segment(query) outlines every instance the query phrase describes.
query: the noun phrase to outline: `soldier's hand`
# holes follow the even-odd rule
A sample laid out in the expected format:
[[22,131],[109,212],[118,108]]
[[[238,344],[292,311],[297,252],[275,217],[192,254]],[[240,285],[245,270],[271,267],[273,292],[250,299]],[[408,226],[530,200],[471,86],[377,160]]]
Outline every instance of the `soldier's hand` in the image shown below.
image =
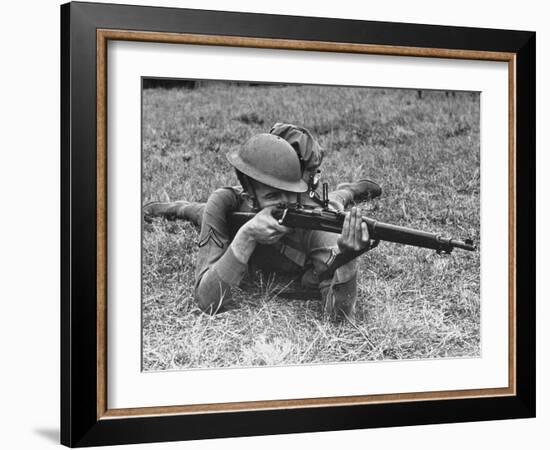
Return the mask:
[[273,217],[272,212],[277,206],[272,206],[263,209],[244,225],[246,233],[254,239],[257,243],[269,245],[275,243],[286,234],[292,231],[292,229],[279,224],[277,220]]
[[344,222],[342,232],[337,242],[339,248],[342,253],[353,251],[359,251],[368,248],[370,245],[368,228],[366,223],[362,221],[362,216],[360,208],[352,207],[351,211],[347,212]]

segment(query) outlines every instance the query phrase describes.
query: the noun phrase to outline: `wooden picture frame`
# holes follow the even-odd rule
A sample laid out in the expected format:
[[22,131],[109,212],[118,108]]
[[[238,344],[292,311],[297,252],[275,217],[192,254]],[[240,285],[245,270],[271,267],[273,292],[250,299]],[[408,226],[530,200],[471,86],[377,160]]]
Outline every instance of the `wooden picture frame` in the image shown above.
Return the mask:
[[[61,175],[61,275],[61,442],[69,447],[335,430],[376,427],[534,417],[535,413],[535,88],[535,33],[530,32],[375,22],[86,3],[76,2],[61,6]],[[509,382],[507,388],[301,399],[171,406],[116,410],[108,407],[107,400],[107,312],[106,304],[107,254],[107,120],[106,113],[107,83],[107,44],[109,40],[191,44],[330,52],[498,61],[508,62],[509,75],[509,271]]]

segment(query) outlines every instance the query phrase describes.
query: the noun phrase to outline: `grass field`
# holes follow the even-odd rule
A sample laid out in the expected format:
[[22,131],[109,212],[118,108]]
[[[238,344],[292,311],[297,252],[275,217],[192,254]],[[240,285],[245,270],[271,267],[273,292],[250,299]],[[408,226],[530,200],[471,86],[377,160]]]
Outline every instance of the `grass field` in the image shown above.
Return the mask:
[[[258,132],[266,132],[276,122],[289,122],[308,128],[326,150],[321,176],[332,185],[367,176],[380,182],[384,190],[380,199],[363,205],[367,214],[379,220],[428,231],[437,231],[459,238],[471,237],[479,245],[479,95],[471,93],[424,92],[420,100],[414,90],[377,89],[306,86],[240,86],[217,83],[193,89],[145,89],[143,95],[143,203],[158,199],[205,201],[217,187],[238,184],[226,161],[225,153]],[[237,292],[239,308],[213,317],[203,314],[193,301],[194,269],[198,233],[190,223],[157,219],[143,229],[142,319],[143,323],[143,370],[326,363],[413,358],[475,357],[480,355],[480,291],[479,252],[456,251],[448,257],[428,250],[385,243],[360,258],[359,292],[355,322],[333,323],[323,318],[320,302],[279,299],[277,278],[261,279],[255,291]]]

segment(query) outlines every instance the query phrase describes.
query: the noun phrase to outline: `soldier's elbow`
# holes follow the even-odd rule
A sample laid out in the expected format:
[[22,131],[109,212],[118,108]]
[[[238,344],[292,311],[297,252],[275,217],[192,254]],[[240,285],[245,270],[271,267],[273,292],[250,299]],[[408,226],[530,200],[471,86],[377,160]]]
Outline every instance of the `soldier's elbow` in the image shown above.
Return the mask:
[[195,298],[196,304],[201,310],[203,312],[210,315],[216,315],[220,310],[219,303],[213,298],[209,298],[199,294],[200,293],[196,293]]
[[215,315],[221,312],[225,311],[228,298],[227,290],[223,292],[205,292],[199,287],[195,292],[195,300],[198,307],[205,313],[211,315]]

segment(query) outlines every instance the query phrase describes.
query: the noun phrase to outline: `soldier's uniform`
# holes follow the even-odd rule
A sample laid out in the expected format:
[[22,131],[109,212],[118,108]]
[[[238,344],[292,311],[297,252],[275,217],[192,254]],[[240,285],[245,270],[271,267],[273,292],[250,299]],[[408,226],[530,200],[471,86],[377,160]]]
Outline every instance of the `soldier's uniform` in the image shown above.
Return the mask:
[[[202,310],[212,313],[222,310],[231,301],[231,288],[240,284],[245,276],[258,270],[270,273],[275,272],[292,281],[286,288],[288,292],[310,290],[312,299],[321,296],[326,313],[333,313],[335,304],[341,312],[351,315],[355,304],[357,267],[354,260],[337,269],[332,280],[319,281],[319,274],[325,271],[332,262],[338,252],[338,234],[313,230],[295,229],[274,245],[262,245],[258,244],[248,264],[244,264],[236,258],[230,246],[234,233],[229,220],[230,213],[236,211],[252,211],[251,207],[243,197],[241,187],[231,187],[216,190],[210,197],[206,204],[189,204],[186,208],[186,216],[197,224],[202,218],[195,278],[195,297]],[[343,205],[349,201],[344,191],[334,191],[330,196],[333,206]]]
[[[238,211],[253,212],[253,206],[241,186],[217,189],[209,198],[206,204],[202,203],[177,202],[162,205],[158,214],[168,218],[178,218],[188,220],[200,227],[199,246],[195,275],[195,298],[202,311],[212,314],[222,311],[231,304],[232,289],[258,270],[282,275],[284,280],[289,282],[286,288],[286,296],[293,297],[295,293],[300,292],[300,297],[322,298],[325,313],[338,315],[353,315],[356,297],[357,267],[355,259],[338,268],[331,279],[320,281],[319,275],[327,269],[338,253],[338,234],[313,230],[294,229],[272,245],[258,244],[246,265],[237,259],[230,245],[237,231],[230,222],[230,213]],[[324,156],[323,150],[307,130],[290,124],[276,123],[269,133],[289,143],[299,160],[302,186],[307,186],[316,174]],[[354,198],[354,193],[348,189],[339,189],[329,194],[330,207],[342,211]],[[372,181],[369,189],[372,197],[380,195],[380,187]],[[308,195],[302,194],[302,203],[307,204],[317,204]],[[232,165],[239,169],[235,159],[229,158]],[[268,158],[275,155],[268,152]]]

